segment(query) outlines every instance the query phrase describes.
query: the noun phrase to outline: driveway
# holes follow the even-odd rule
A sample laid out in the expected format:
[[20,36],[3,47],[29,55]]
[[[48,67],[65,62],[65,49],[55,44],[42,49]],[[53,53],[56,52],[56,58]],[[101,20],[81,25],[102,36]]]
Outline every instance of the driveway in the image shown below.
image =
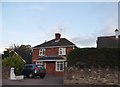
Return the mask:
[[46,75],[45,78],[41,79],[42,78],[37,78],[29,79],[31,78],[26,78],[22,80],[15,80],[3,79],[2,81],[2,85],[63,85],[63,77],[56,76],[50,75]]

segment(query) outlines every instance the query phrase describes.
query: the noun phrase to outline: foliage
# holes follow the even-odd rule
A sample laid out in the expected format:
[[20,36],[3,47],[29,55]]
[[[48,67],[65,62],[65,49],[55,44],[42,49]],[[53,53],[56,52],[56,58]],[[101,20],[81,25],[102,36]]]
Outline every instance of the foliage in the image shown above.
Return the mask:
[[120,49],[118,48],[78,48],[72,51],[68,54],[68,65],[71,66],[77,65],[78,66],[82,66],[87,65],[85,66],[90,66],[92,65],[98,67],[96,66],[100,66],[99,65],[104,67],[109,66],[111,67],[118,66],[120,67],[120,63],[118,63],[118,58],[120,58]]
[[2,55],[2,59],[7,58],[5,57],[9,57],[10,49],[6,49],[6,51],[4,51]]
[[20,74],[21,70],[22,70],[25,63],[22,58],[18,55],[14,54],[13,56],[9,57],[6,58],[2,60],[2,63],[3,67],[14,67],[15,68],[15,72],[17,75]]
[[14,44],[14,46],[12,46],[5,51],[4,50],[4,54],[2,56],[3,59],[7,57],[11,56],[11,52],[10,54],[11,50],[13,50],[23,58],[26,62],[27,63],[31,63],[32,61],[32,54],[31,56],[32,52],[31,47],[30,45],[19,45],[21,46],[17,45]]
[[20,46],[15,46],[14,51],[18,53],[26,62],[27,63],[31,63],[32,61],[32,57],[31,53],[32,55],[31,46],[29,45],[22,45]]

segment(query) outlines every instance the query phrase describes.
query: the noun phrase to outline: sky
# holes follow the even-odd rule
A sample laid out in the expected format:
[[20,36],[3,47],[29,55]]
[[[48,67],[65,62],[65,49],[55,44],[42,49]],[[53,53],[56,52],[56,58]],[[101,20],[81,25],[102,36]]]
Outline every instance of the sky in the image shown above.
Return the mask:
[[0,24],[2,27],[1,31],[0,29],[2,39],[0,39],[0,48],[0,52],[4,50],[4,48],[10,47],[14,44],[19,45],[23,44],[26,45],[30,45],[33,47],[37,45],[41,44],[44,42],[55,38],[55,33],[61,33],[61,38],[66,38],[81,48],[92,47],[96,47],[96,43],[97,37],[102,36],[109,36],[114,35],[114,32],[117,27],[118,30],[118,2],[9,2],[5,1],[7,2],[1,2],[0,5],[0,12],[2,12],[2,14],[0,14],[0,19],[1,17],[2,21],[0,21]]

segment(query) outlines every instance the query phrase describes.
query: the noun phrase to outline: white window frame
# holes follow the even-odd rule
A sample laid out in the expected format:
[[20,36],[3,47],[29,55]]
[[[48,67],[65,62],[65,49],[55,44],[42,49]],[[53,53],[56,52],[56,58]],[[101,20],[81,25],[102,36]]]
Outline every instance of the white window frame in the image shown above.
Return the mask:
[[45,56],[45,48],[40,48],[39,51],[39,56]]
[[[56,61],[56,71],[60,71],[58,72],[63,71],[64,71],[64,62],[62,61]],[[61,67],[61,63],[62,65],[62,69],[60,69]]]
[[45,70],[46,68],[46,61],[44,64]]
[[59,48],[59,55],[66,55],[66,48]]

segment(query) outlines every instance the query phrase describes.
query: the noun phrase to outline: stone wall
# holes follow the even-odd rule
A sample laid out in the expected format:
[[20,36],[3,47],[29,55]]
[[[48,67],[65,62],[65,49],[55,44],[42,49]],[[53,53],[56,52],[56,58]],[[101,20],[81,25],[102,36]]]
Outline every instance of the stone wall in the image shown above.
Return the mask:
[[119,76],[118,75],[120,72],[117,67],[113,68],[112,69],[108,67],[106,68],[100,68],[102,67],[95,68],[93,67],[89,68],[83,67],[85,68],[72,67],[68,67],[65,69],[64,80],[64,84],[67,85],[76,85],[74,84],[79,85],[93,84],[96,85],[119,85],[119,79],[118,81],[119,77],[118,79]]

